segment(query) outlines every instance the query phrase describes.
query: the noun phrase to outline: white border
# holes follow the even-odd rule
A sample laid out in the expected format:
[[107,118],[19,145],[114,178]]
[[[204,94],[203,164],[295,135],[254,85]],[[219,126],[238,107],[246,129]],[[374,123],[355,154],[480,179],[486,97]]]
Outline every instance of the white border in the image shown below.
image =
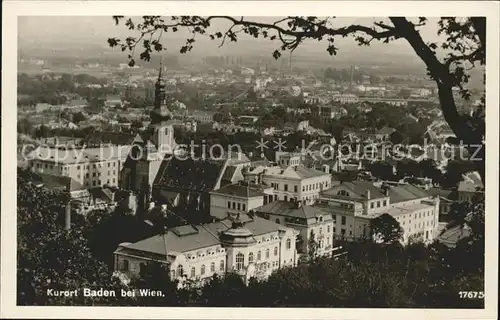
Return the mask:
[[[465,1],[461,2],[439,1],[376,1],[329,1],[247,1],[243,2],[229,1],[204,1],[194,2],[180,1],[162,2],[152,1],[148,3],[137,1],[3,1],[2,62],[4,69],[2,73],[2,149],[1,254],[1,317],[40,318],[88,318],[95,315],[101,318],[162,318],[193,319],[198,318],[217,319],[236,318],[271,319],[333,319],[370,318],[399,319],[403,318],[428,319],[496,319],[497,310],[498,214],[498,169],[499,69],[498,53],[499,43],[499,3],[491,1]],[[425,309],[331,309],[187,308],[104,307],[16,307],[16,227],[16,156],[16,107],[17,59],[17,15],[69,15],[108,16],[120,14],[126,16],[149,15],[205,15],[260,16],[309,15],[324,16],[327,11],[336,16],[360,17],[403,16],[487,16],[487,116],[486,139],[488,144],[486,190],[486,245],[485,310]]]

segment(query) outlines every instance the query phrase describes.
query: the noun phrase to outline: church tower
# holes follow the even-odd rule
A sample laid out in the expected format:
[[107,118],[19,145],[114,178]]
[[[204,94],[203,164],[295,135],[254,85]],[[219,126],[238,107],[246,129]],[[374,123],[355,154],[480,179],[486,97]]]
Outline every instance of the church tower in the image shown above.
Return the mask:
[[151,139],[161,154],[168,153],[173,153],[175,147],[174,132],[172,124],[170,121],[172,117],[167,105],[166,86],[163,76],[163,59],[160,63],[160,68],[157,80],[155,86],[155,90],[154,109],[150,112],[151,123],[150,128],[152,132]]

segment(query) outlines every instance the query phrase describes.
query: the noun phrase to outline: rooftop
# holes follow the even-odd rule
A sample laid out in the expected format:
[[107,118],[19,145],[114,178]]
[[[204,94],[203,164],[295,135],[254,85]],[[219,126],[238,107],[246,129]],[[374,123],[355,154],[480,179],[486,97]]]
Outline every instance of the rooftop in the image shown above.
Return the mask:
[[298,207],[296,203],[285,201],[276,201],[264,205],[254,210],[258,212],[273,214],[283,216],[299,218],[305,218],[307,219],[330,214],[326,208],[322,206],[306,206],[302,205]]
[[[183,253],[205,248],[216,246],[220,244],[220,233],[232,228],[232,222],[229,218],[221,221],[203,225],[196,226],[188,225],[173,228],[167,231],[166,235],[157,235],[126,246],[126,249],[130,249],[145,252],[161,255],[166,255],[166,247],[169,254],[178,253]],[[257,217],[250,218],[246,215],[242,215],[241,220],[245,222],[243,227],[251,231],[254,236],[262,235],[278,231],[283,227],[271,221]]]
[[127,134],[117,132],[105,131],[100,132],[93,132],[88,135],[84,140],[86,144],[110,143],[116,145],[128,145],[132,143],[136,137],[135,135]]
[[229,184],[211,193],[215,194],[219,194],[228,195],[232,196],[245,198],[256,197],[264,196],[265,195],[262,191],[262,187],[255,185],[251,185],[249,186],[241,184]]
[[[352,191],[359,198],[363,199],[367,199],[366,191],[370,191],[370,199],[384,198],[388,197],[383,193],[381,189],[376,186],[371,182],[367,181],[352,181],[348,182],[342,182],[331,189],[327,190],[322,193],[323,196],[333,196],[337,198],[342,198],[344,197],[337,194],[337,189],[340,185]],[[345,197],[348,198],[353,198],[351,197]]]
[[408,184],[404,184],[402,185],[394,186],[390,187],[389,191],[390,199],[391,203],[396,203],[428,197],[432,195],[414,185]]
[[176,157],[172,157],[169,159],[165,158],[161,164],[154,183],[155,186],[197,191],[202,192],[213,191],[222,176],[224,170],[225,170],[227,160],[197,159],[190,158],[184,159],[179,159]]
[[403,206],[397,207],[399,206],[393,206],[387,210],[387,213],[391,215],[392,216],[396,216],[405,214],[413,212],[417,210],[424,209],[432,209],[434,205],[423,203],[415,203],[417,204],[406,205],[408,206]]

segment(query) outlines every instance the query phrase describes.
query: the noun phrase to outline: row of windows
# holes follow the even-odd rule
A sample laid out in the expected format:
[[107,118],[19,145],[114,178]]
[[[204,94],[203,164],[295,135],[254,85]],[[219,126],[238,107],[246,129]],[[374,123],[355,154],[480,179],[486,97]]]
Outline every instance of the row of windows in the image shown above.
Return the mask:
[[[77,168],[79,170],[82,168],[80,167],[84,167],[84,169],[89,169],[89,165],[82,166],[78,165]],[[107,162],[107,167],[109,168],[111,167],[111,163],[111,162]],[[112,166],[115,167],[116,167],[116,162],[112,162]],[[92,165],[92,166],[94,169],[97,168],[97,165],[95,164]],[[102,167],[102,164],[98,164],[99,169],[100,168]]]
[[[387,200],[383,200],[382,203],[382,207],[388,206],[387,205]],[[376,207],[379,208],[381,207],[381,201],[377,201],[376,203]],[[375,202],[371,202],[370,205],[370,207],[371,209],[375,208]]]
[[[92,182],[92,186],[99,186],[103,184],[104,183],[100,180],[95,180],[93,181]],[[116,183],[116,179],[115,178],[111,179],[113,180],[109,179],[107,181],[108,186],[110,183],[111,185],[111,181],[114,185]],[[85,182],[85,187],[91,186],[89,182]]]
[[[421,228],[427,226],[427,227],[432,226],[434,226],[434,221],[432,220],[433,221],[419,222],[418,224],[418,228]],[[417,224],[415,224],[412,226],[416,229],[417,228]],[[411,232],[412,229],[411,226],[410,226],[408,231]],[[404,227],[405,223],[404,220],[402,224]]]
[[239,203],[235,202],[228,201],[227,203],[227,207],[230,209],[236,210],[241,211],[239,210],[246,211],[246,204]]
[[[45,164],[37,163],[36,162],[36,167],[39,168],[53,169],[58,166],[56,165],[50,165],[46,163]],[[79,171],[82,167],[85,169],[89,169],[89,165],[78,165],[77,168]],[[101,168],[102,166],[102,164],[98,164],[98,166],[95,164],[93,164],[92,166],[95,170],[97,167]],[[67,168],[69,167],[65,166],[60,169],[67,171],[69,169]],[[107,167],[109,168],[111,167],[111,163],[111,162],[107,162]],[[116,162],[112,162],[114,168],[115,166],[116,168]],[[32,166],[35,166],[35,164],[33,161]]]
[[[171,270],[172,279],[173,278],[177,277],[176,276],[180,277],[184,275],[184,272],[183,265],[178,265],[176,270]],[[219,264],[219,271],[224,273],[225,269],[225,261],[221,260]],[[190,271],[190,277],[192,278],[196,277],[196,271],[197,273],[196,267],[193,266]],[[210,265],[210,272],[212,273],[216,272],[216,265],[213,261]],[[206,266],[203,264],[200,269],[200,274],[201,276],[205,275],[206,271]]]
[[[321,189],[322,187],[327,188],[329,183],[325,182],[318,182],[318,183],[302,186],[302,191],[306,191],[317,190]],[[279,184],[277,183],[271,183],[271,185],[275,190],[279,190]],[[287,183],[283,185],[283,189],[286,193],[287,192],[289,191],[289,187]],[[297,193],[298,191],[298,186],[294,184],[293,188],[293,192]]]

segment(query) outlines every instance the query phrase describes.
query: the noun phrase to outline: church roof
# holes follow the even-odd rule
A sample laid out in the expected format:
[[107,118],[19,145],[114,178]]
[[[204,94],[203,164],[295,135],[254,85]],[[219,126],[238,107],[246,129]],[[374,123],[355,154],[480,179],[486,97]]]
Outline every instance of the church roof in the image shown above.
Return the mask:
[[180,159],[174,156],[175,157],[167,157],[163,160],[155,180],[154,185],[161,188],[164,187],[185,190],[189,190],[201,192],[206,192],[214,190],[222,176],[223,172],[226,167],[227,160],[197,159],[190,158],[184,159]]

